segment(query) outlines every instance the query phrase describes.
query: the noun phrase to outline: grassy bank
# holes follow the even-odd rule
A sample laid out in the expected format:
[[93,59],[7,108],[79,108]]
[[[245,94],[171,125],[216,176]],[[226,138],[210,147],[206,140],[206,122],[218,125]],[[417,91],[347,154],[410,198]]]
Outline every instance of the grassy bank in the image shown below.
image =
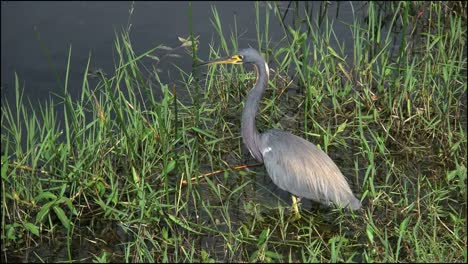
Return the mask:
[[[363,209],[355,213],[303,203],[301,220],[290,221],[288,195],[272,185],[262,165],[257,165],[243,146],[240,136],[240,117],[244,99],[256,77],[249,67],[228,67],[194,68],[192,72],[180,72],[180,83],[174,85],[161,82],[156,68],[160,60],[153,55],[175,52],[162,45],[140,54],[134,52],[128,32],[119,33],[115,39],[116,65],[113,73],[98,72],[91,78],[89,66],[84,69],[80,99],[71,99],[67,82],[72,48],[69,56],[62,97],[42,105],[33,111],[22,94],[21,80],[16,80],[16,102],[2,104],[1,124],[2,230],[2,261],[191,262],[298,262],[335,261],[376,262],[466,262],[467,141],[466,132],[466,35],[467,15],[465,2],[411,3],[401,2],[380,6],[373,2],[364,6],[364,17],[349,25],[352,36],[352,54],[345,54],[345,47],[327,17],[311,18],[307,12],[298,12],[293,23],[282,20],[285,12],[274,5],[256,6],[257,43],[252,45],[263,53],[271,68],[269,87],[260,106],[257,125],[262,132],[274,126],[310,140],[329,154],[352,184],[353,191],[363,203]],[[222,22],[213,8],[213,26],[220,35],[210,46],[210,59],[232,53],[238,49],[237,31],[226,40]],[[277,19],[284,27],[284,38],[278,43],[271,43],[268,24]],[[196,31],[180,47],[198,63]],[[154,59],[153,69],[141,62],[146,58]],[[58,117],[57,108],[63,111],[63,121]]]

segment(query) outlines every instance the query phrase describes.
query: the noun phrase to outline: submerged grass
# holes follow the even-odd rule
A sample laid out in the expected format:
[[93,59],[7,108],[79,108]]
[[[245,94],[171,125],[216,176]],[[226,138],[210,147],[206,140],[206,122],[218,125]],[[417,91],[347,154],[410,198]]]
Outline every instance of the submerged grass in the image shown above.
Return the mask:
[[[239,129],[239,120],[244,98],[255,78],[248,68],[222,66],[205,69],[207,73],[200,82],[197,74],[181,72],[181,84],[176,87],[161,82],[156,70],[148,70],[141,62],[144,57],[155,58],[152,54],[169,50],[161,45],[141,54],[134,53],[128,31],[116,36],[115,48],[117,56],[115,71],[108,76],[98,72],[98,83],[88,75],[91,58],[83,72],[82,94],[78,100],[72,100],[67,87],[69,70],[72,64],[70,47],[63,96],[59,103],[49,102],[32,112],[21,94],[20,79],[16,77],[16,102],[2,102],[1,124],[2,236],[2,261],[189,262],[296,262],[341,261],[466,262],[466,153],[466,2],[399,2],[381,6],[372,1],[366,5],[365,20],[357,19],[349,26],[353,41],[353,56],[347,54],[327,17],[312,19],[307,12],[289,27],[277,6],[267,5],[262,19],[259,4],[255,4],[258,47],[266,56],[271,68],[270,86],[261,104],[257,122],[261,130],[273,127],[282,128],[310,140],[329,153],[353,185],[354,191],[363,202],[363,209],[355,214],[329,208],[312,208],[304,201],[301,220],[290,221],[288,195],[272,185],[262,166],[257,166],[242,146]],[[237,50],[237,27],[229,43],[224,37],[220,18],[213,8],[213,25],[219,36],[219,45],[212,44],[210,58]],[[273,47],[268,33],[271,9],[284,28],[285,38]],[[192,57],[196,66],[198,44],[193,33],[182,45]],[[57,107],[63,108],[64,120],[60,121],[56,111]],[[185,91],[184,99],[175,92]]]

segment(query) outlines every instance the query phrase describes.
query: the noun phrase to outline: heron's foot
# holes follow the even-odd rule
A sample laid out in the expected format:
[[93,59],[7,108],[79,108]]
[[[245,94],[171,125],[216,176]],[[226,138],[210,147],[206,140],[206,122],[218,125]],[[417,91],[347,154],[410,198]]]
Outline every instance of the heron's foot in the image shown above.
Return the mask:
[[289,222],[294,222],[300,220],[302,217],[300,213],[292,213],[289,217]]
[[299,209],[300,198],[296,198],[293,194],[292,199],[292,214],[290,218],[290,220],[294,222],[295,221],[299,220],[301,217],[301,215]]

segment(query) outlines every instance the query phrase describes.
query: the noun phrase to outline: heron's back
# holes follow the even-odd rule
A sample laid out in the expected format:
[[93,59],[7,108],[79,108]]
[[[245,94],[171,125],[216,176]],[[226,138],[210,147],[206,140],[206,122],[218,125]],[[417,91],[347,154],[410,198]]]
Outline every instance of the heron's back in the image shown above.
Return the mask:
[[334,203],[335,205],[347,206],[354,210],[359,209],[361,205],[360,201],[354,196],[345,178],[339,169],[326,153],[319,149],[313,144],[306,140],[284,131],[273,129],[261,135],[261,147],[264,163],[268,173],[274,183],[282,189],[290,192],[295,195],[317,201],[326,204]]

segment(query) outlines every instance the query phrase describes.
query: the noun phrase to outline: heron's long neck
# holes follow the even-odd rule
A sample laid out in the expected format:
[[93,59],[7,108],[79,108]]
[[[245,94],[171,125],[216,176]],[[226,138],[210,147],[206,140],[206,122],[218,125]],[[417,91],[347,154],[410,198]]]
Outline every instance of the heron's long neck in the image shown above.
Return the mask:
[[249,93],[245,103],[245,106],[242,115],[242,123],[241,132],[244,143],[249,150],[253,157],[259,162],[263,162],[262,152],[261,148],[260,135],[256,127],[255,122],[255,118],[257,113],[259,101],[260,101],[268,83],[268,69],[266,63],[262,64],[254,64],[257,74],[257,80],[255,85]]

